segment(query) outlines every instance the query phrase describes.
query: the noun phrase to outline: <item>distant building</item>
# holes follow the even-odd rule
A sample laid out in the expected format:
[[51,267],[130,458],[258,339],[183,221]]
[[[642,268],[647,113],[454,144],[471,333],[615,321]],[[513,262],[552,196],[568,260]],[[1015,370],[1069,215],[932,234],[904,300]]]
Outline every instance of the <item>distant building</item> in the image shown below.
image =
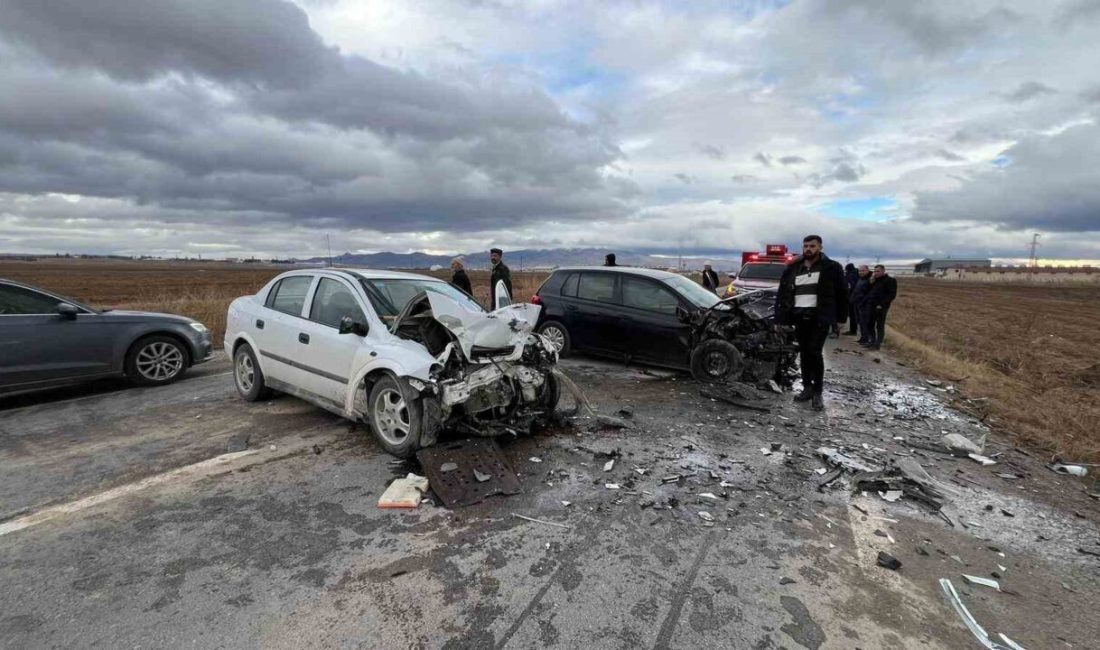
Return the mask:
[[1087,266],[1075,267],[1054,267],[997,266],[984,268],[960,268],[946,269],[939,274],[940,279],[976,282],[996,282],[1045,284],[1056,283],[1060,284],[1067,283],[1078,284],[1082,283],[1100,284],[1100,268]]
[[919,274],[928,274],[939,273],[946,269],[959,268],[967,268],[992,267],[992,259],[976,259],[958,258],[932,259],[926,258],[917,263],[914,267],[914,273]]

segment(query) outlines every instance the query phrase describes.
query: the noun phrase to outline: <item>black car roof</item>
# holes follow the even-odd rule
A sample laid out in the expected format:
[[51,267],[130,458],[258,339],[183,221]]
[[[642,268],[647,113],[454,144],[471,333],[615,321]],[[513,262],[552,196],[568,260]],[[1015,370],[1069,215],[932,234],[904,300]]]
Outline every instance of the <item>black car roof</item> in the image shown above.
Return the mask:
[[565,272],[584,271],[597,271],[627,274],[647,277],[660,280],[681,276],[679,274],[667,271],[639,267],[617,266],[612,267],[602,266],[569,266],[556,268],[553,273]]

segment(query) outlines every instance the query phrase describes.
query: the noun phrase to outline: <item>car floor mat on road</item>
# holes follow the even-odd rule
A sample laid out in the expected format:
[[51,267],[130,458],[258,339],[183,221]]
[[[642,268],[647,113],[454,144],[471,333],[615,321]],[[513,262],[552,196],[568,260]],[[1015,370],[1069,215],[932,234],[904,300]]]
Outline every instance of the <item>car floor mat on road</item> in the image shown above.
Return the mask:
[[475,438],[439,444],[421,450],[416,454],[432,490],[448,508],[467,506],[477,503],[489,496],[497,494],[513,495],[521,492],[518,478],[505,461],[500,449],[494,440],[487,438]]

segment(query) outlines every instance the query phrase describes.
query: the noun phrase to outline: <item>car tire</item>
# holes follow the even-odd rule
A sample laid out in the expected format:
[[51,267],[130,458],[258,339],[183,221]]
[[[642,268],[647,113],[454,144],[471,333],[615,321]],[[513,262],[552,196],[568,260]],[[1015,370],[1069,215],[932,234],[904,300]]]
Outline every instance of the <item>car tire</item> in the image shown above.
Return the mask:
[[743,356],[737,348],[729,342],[721,339],[708,339],[697,346],[692,352],[690,360],[691,371],[695,379],[702,381],[723,381],[739,379],[746,365]]
[[143,386],[153,386],[169,384],[179,379],[186,371],[189,365],[189,354],[183,343],[173,337],[164,335],[155,335],[142,338],[133,344],[128,351],[124,361],[125,374],[132,383]]
[[557,350],[559,358],[563,358],[569,355],[571,351],[571,338],[565,325],[559,321],[553,320],[548,320],[539,327],[538,333],[547,339]]
[[253,402],[264,400],[270,397],[273,392],[266,385],[265,379],[255,354],[250,345],[246,343],[240,345],[234,353],[233,366],[234,383],[239,394],[245,401]]
[[367,419],[372,432],[379,443],[388,453],[399,458],[409,458],[420,449],[420,441],[423,424],[423,411],[420,399],[408,383],[401,379],[388,374],[376,381],[371,389],[368,404]]

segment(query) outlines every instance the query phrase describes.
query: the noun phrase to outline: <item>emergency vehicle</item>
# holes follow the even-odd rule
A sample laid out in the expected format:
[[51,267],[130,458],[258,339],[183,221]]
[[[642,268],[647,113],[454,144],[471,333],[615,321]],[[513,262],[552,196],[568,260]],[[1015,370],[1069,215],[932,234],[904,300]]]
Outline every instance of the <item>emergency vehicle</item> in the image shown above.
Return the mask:
[[746,251],[742,253],[742,266],[738,273],[730,273],[731,283],[727,286],[723,297],[731,297],[737,293],[761,289],[778,288],[783,271],[787,264],[794,260],[796,255],[788,252],[787,246],[782,244],[766,244],[764,252]]

